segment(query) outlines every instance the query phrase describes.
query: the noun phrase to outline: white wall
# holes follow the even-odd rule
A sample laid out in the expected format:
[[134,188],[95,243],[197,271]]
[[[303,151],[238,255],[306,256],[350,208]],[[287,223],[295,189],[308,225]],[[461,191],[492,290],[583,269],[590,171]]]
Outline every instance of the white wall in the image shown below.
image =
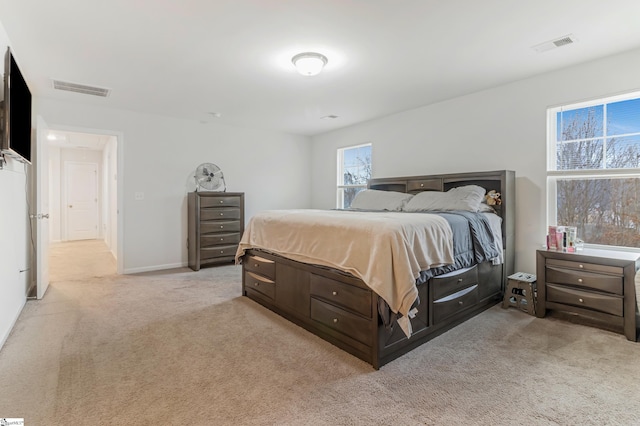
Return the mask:
[[372,166],[374,177],[403,176],[470,171],[508,169],[516,171],[516,270],[535,273],[535,252],[545,241],[546,227],[546,107],[636,90],[640,89],[640,49],[627,53],[560,70],[432,105],[419,108],[314,137],[312,149],[312,208],[332,208],[335,202],[336,148],[368,142],[372,143]]
[[[26,296],[30,279],[30,272],[31,252],[27,200],[31,193],[27,188],[28,183],[24,165],[8,158],[6,166],[0,171],[0,349],[6,340],[26,301]],[[0,51],[4,55],[5,47],[11,45],[3,26],[0,23]],[[15,54],[19,62],[19,53]],[[26,166],[27,171],[32,166]]]
[[[122,206],[118,209],[124,226],[123,239],[124,272],[129,273],[183,266],[187,264],[187,214],[186,193],[194,189],[193,171],[201,162],[213,162],[223,169],[228,191],[245,192],[246,219],[259,210],[278,208],[305,208],[311,206],[310,185],[310,143],[307,137],[214,124],[202,124],[195,120],[191,121],[56,101],[48,99],[38,99],[35,109],[52,129],[88,131],[92,133],[121,134],[123,139],[118,141],[118,148],[124,150],[122,168],[117,177],[123,183]],[[144,200],[134,200],[135,192],[144,192]]]

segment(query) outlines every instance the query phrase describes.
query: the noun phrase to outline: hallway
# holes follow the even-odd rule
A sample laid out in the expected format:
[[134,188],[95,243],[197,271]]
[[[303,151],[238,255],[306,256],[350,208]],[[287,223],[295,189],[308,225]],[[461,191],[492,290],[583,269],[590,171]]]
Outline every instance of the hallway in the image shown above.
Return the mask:
[[116,274],[117,268],[115,259],[103,240],[81,240],[56,243],[50,245],[49,260],[50,271],[49,274],[51,283],[112,275]]

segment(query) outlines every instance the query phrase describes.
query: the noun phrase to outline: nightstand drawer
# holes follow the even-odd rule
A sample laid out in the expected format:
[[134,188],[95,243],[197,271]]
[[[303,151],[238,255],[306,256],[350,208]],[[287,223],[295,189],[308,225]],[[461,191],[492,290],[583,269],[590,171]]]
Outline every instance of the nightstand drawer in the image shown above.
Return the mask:
[[245,269],[262,275],[275,280],[275,263],[274,261],[257,256],[251,255],[247,255],[243,262]]
[[200,241],[201,247],[208,247],[217,245],[221,245],[238,244],[240,240],[240,233],[221,233],[219,234],[205,234],[200,237]]
[[213,233],[222,232],[236,232],[241,230],[240,222],[236,220],[237,221],[216,221],[200,222],[200,230],[201,234]]
[[570,260],[552,259],[551,258],[546,261],[546,266],[556,266],[561,268],[565,268],[597,273],[601,273],[617,275],[623,275],[625,270],[621,267],[583,262]]
[[478,283],[477,267],[473,265],[473,267],[460,270],[434,277],[430,280],[429,284],[433,293],[433,299],[437,300]]
[[240,208],[204,208],[200,210],[200,220],[204,221],[209,220],[240,219]]
[[623,316],[623,296],[608,295],[551,284],[547,284],[546,288],[547,292],[546,298],[548,302],[554,302],[574,306],[586,308],[618,316]]
[[236,196],[218,196],[212,197],[202,196],[200,199],[200,207],[224,207],[228,206],[239,207],[241,203],[240,197]]
[[342,333],[367,345],[371,345],[372,339],[371,321],[350,313],[333,305],[311,298],[311,311],[310,315],[311,319],[320,323],[330,328]]
[[276,298],[275,297],[275,282],[264,277],[250,272],[245,272],[245,288],[248,288],[260,293],[272,299]]
[[365,316],[371,319],[371,301],[372,295],[371,291],[346,284],[327,278],[318,275],[312,274],[310,282],[310,295],[323,299],[331,304],[338,305],[354,312]]
[[621,295],[623,294],[623,280],[622,276],[615,276],[575,270],[564,269],[546,266],[546,279],[547,283],[566,284]]

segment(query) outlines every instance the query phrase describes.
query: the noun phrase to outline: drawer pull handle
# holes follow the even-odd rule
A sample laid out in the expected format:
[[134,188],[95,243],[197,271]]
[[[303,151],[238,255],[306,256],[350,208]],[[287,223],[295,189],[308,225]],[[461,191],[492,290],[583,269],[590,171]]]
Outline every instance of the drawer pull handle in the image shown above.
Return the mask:
[[259,264],[254,264],[254,267],[258,268],[259,266]]
[[337,294],[337,291],[333,291],[332,294],[333,296],[337,296],[338,292]]
[[458,282],[462,282],[463,280],[464,279],[460,278],[459,277]]
[[225,227],[222,225],[220,225],[220,229],[223,229]]
[[424,184],[422,183],[421,182],[420,187],[424,187]]
[[224,200],[220,200],[220,204],[223,204],[224,202]]
[[579,268],[582,268],[580,269],[584,268],[583,264],[579,264]]
[[260,283],[256,282],[255,281],[254,286],[258,287],[260,285],[258,284]]
[[580,298],[577,300],[581,303],[582,303],[585,301],[581,298]]
[[578,281],[580,283],[584,282],[583,281],[582,278],[579,278]]
[[224,238],[220,238],[220,241],[224,241]]
[[220,213],[220,216],[224,216],[224,213]]
[[338,323],[338,319],[336,318],[334,318],[333,321],[334,323]]
[[224,250],[221,250],[220,253],[224,253]]
[[462,303],[464,302],[460,301],[457,303],[461,306],[464,304]]

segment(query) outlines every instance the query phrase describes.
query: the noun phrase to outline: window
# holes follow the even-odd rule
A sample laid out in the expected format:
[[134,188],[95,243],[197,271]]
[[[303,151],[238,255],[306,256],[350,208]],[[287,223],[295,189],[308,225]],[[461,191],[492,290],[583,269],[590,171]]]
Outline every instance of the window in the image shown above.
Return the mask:
[[348,208],[358,192],[366,188],[367,182],[371,177],[371,144],[365,144],[356,146],[338,149],[337,154],[337,208]]
[[548,164],[547,168],[548,184],[548,225],[577,226],[578,237],[590,245],[601,245],[634,248],[640,247],[640,91],[632,94],[548,109]]

